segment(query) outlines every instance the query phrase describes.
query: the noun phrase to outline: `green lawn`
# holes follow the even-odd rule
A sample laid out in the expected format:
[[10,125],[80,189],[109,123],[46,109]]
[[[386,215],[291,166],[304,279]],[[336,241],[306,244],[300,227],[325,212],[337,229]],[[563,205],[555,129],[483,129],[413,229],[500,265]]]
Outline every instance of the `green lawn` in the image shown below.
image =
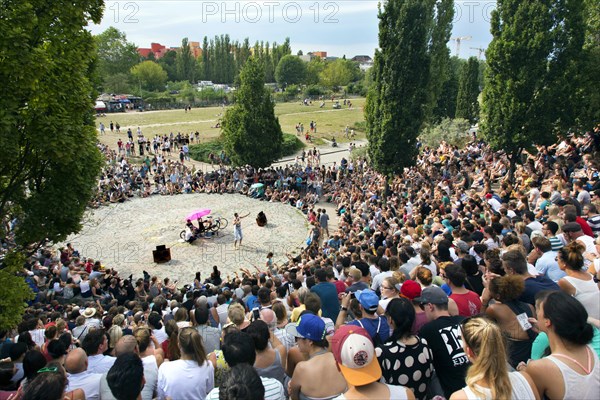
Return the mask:
[[[108,114],[104,117],[97,117],[96,124],[103,122],[108,133],[110,121],[117,122],[121,125],[121,137],[126,137],[126,129],[130,126],[135,136],[138,125],[146,137],[152,137],[159,134],[180,133],[200,132],[201,141],[207,141],[220,136],[220,129],[212,128],[226,110],[221,107],[194,108],[187,113],[182,110],[173,110]],[[309,129],[310,120],[317,122],[317,139],[331,139],[334,135],[339,142],[345,141],[344,134],[344,129],[347,125],[351,127],[358,122],[364,121],[363,109],[365,98],[352,99],[353,108],[349,109],[345,107],[339,110],[332,109],[332,103],[329,99],[323,108],[319,109],[319,101],[314,101],[312,106],[303,106],[299,101],[291,103],[278,103],[275,108],[275,112],[279,119],[283,132],[295,132],[295,126],[300,122],[304,123],[305,131]],[[111,145],[115,144],[119,135],[107,133],[101,140]],[[357,137],[364,137],[364,132],[357,132]]]

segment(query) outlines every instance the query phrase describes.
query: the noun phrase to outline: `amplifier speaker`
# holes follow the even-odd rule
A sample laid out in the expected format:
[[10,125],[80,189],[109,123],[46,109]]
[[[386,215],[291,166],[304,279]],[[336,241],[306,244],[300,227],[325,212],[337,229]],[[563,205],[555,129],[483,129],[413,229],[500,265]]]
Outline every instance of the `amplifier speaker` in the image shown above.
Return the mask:
[[155,263],[163,263],[167,262],[171,260],[171,254],[170,249],[166,248],[166,246],[165,245],[161,245],[156,247],[156,250],[153,250],[153,259]]

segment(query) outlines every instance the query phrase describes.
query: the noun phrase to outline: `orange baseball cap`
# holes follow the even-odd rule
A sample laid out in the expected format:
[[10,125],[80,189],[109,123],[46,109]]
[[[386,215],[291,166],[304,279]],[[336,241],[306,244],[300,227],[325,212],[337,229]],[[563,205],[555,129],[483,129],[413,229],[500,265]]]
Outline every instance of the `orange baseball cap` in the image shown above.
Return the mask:
[[347,382],[354,386],[362,386],[379,380],[382,375],[381,369],[375,353],[374,345],[369,334],[364,328],[353,325],[343,325],[336,331],[331,340],[333,354],[340,370]]

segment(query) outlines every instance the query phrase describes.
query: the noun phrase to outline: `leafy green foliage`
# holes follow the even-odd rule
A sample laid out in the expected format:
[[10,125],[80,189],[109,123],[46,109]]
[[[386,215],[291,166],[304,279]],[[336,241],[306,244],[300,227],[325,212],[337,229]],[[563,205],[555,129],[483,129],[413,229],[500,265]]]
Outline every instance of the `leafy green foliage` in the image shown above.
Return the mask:
[[17,220],[14,235],[16,245],[6,256],[0,274],[0,328],[14,327],[21,317],[25,301],[31,299],[31,292],[21,277],[14,274],[23,267],[23,254],[30,245],[38,245],[46,241],[55,242],[64,240],[68,235],[81,229],[81,219],[88,202],[93,194],[102,163],[102,158],[96,146],[97,139],[93,116],[93,100],[95,95],[90,77],[94,75],[94,40],[86,28],[89,22],[99,23],[102,15],[103,0],[83,0],[76,2],[52,2],[44,0],[22,0],[2,3],[0,22],[0,80],[3,86],[0,98],[0,213],[2,217],[0,236],[8,236],[6,221]]
[[456,103],[456,118],[468,119],[471,123],[475,123],[479,118],[479,105],[478,101],[479,91],[479,63],[475,57],[470,57],[467,64],[463,65],[460,77],[458,93]]
[[468,120],[464,119],[456,119],[444,118],[440,123],[432,126],[426,126],[419,137],[419,140],[425,145],[435,149],[439,146],[442,141],[460,148],[464,147],[472,138],[472,136],[469,132],[470,124]]
[[107,76],[104,80],[104,90],[109,93],[126,93],[131,92],[134,86],[131,81],[132,79],[131,75],[127,73],[115,73],[117,74]]
[[25,257],[21,254],[13,251],[8,253],[3,261],[3,267],[0,271],[0,287],[2,287],[2,296],[0,296],[0,330],[6,330],[11,329],[21,322],[26,306],[26,301],[33,299],[33,293],[22,276],[16,275],[22,271],[25,260]]
[[419,132],[425,118],[425,110],[428,98],[430,57],[428,49],[434,12],[434,2],[430,0],[390,0],[384,3],[383,9],[379,13],[379,44],[380,50],[376,51],[373,69],[374,83],[368,94],[365,109],[365,117],[367,124],[367,136],[369,140],[369,155],[373,165],[378,171],[387,174],[401,173],[404,167],[413,166],[418,152],[416,144]]
[[135,65],[139,63],[141,58],[137,51],[137,46],[133,43],[127,41],[126,34],[113,27],[110,27],[102,33],[94,37],[98,56],[98,73],[103,81],[110,76],[121,73],[127,73]]
[[325,67],[319,76],[321,84],[337,92],[341,86],[348,85],[355,77],[357,73],[355,69],[359,68],[351,61],[343,59],[338,59],[327,63]]
[[590,129],[600,121],[600,90],[596,90],[600,85],[600,6],[597,0],[584,0],[585,10],[584,14],[585,22],[585,40],[581,57],[582,59],[580,85],[577,96],[580,102],[579,112],[577,116],[578,121],[578,125],[586,129]]
[[186,80],[191,83],[195,83],[196,63],[196,59],[192,53],[191,48],[188,41],[188,38],[184,38],[180,47],[176,54],[175,64],[178,80]]
[[265,167],[269,165],[281,155],[283,136],[278,118],[275,117],[274,106],[269,90],[264,87],[264,70],[259,60],[250,57],[240,72],[240,87],[236,94],[236,102],[232,108],[228,109],[222,121],[222,135],[226,151],[234,165],[244,165],[248,164],[257,167]]
[[567,128],[575,120],[576,92],[579,75],[577,71],[580,63],[584,32],[581,0],[556,0],[551,2],[539,0],[523,2],[516,0],[499,0],[497,9],[492,12],[491,31],[493,38],[486,52],[487,63],[486,82],[483,93],[483,104],[482,131],[494,149],[503,149],[508,153],[511,163],[511,176],[522,149],[537,144],[547,144],[554,141],[555,130]]
[[299,57],[291,55],[287,55],[282,57],[277,66],[275,73],[275,77],[278,84],[284,87],[288,85],[293,85],[302,83],[304,81],[306,73],[306,65]]
[[435,112],[438,110],[437,104],[442,95],[445,85],[450,76],[450,51],[447,45],[450,38],[453,24],[452,23],[454,15],[454,0],[442,0],[437,2],[436,7],[436,11],[431,34],[431,39],[429,47],[429,52],[431,56],[430,73],[428,93],[428,99],[426,119],[430,121],[438,121],[443,117]]
[[131,69],[131,74],[135,80],[139,81],[141,85],[145,90],[156,91],[164,90],[167,79],[168,78],[167,73],[158,63],[151,61],[145,61],[139,64],[138,64]]
[[[190,157],[195,160],[208,163],[210,162],[209,155],[212,153],[218,155],[223,150],[225,150],[224,143],[221,137],[214,140],[203,143],[191,145],[189,148]],[[283,157],[292,155],[301,150],[306,146],[296,135],[285,133],[283,135],[283,139],[281,156]]]

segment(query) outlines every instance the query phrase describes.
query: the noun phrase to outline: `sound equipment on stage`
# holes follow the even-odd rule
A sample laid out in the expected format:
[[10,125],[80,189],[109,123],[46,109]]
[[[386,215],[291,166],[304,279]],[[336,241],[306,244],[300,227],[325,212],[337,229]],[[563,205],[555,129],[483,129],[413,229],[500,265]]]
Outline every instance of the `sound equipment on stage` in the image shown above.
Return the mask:
[[153,259],[155,263],[162,263],[167,262],[171,260],[171,253],[169,248],[168,247],[167,249],[165,245],[158,245],[160,246],[156,246],[156,250],[153,250]]

